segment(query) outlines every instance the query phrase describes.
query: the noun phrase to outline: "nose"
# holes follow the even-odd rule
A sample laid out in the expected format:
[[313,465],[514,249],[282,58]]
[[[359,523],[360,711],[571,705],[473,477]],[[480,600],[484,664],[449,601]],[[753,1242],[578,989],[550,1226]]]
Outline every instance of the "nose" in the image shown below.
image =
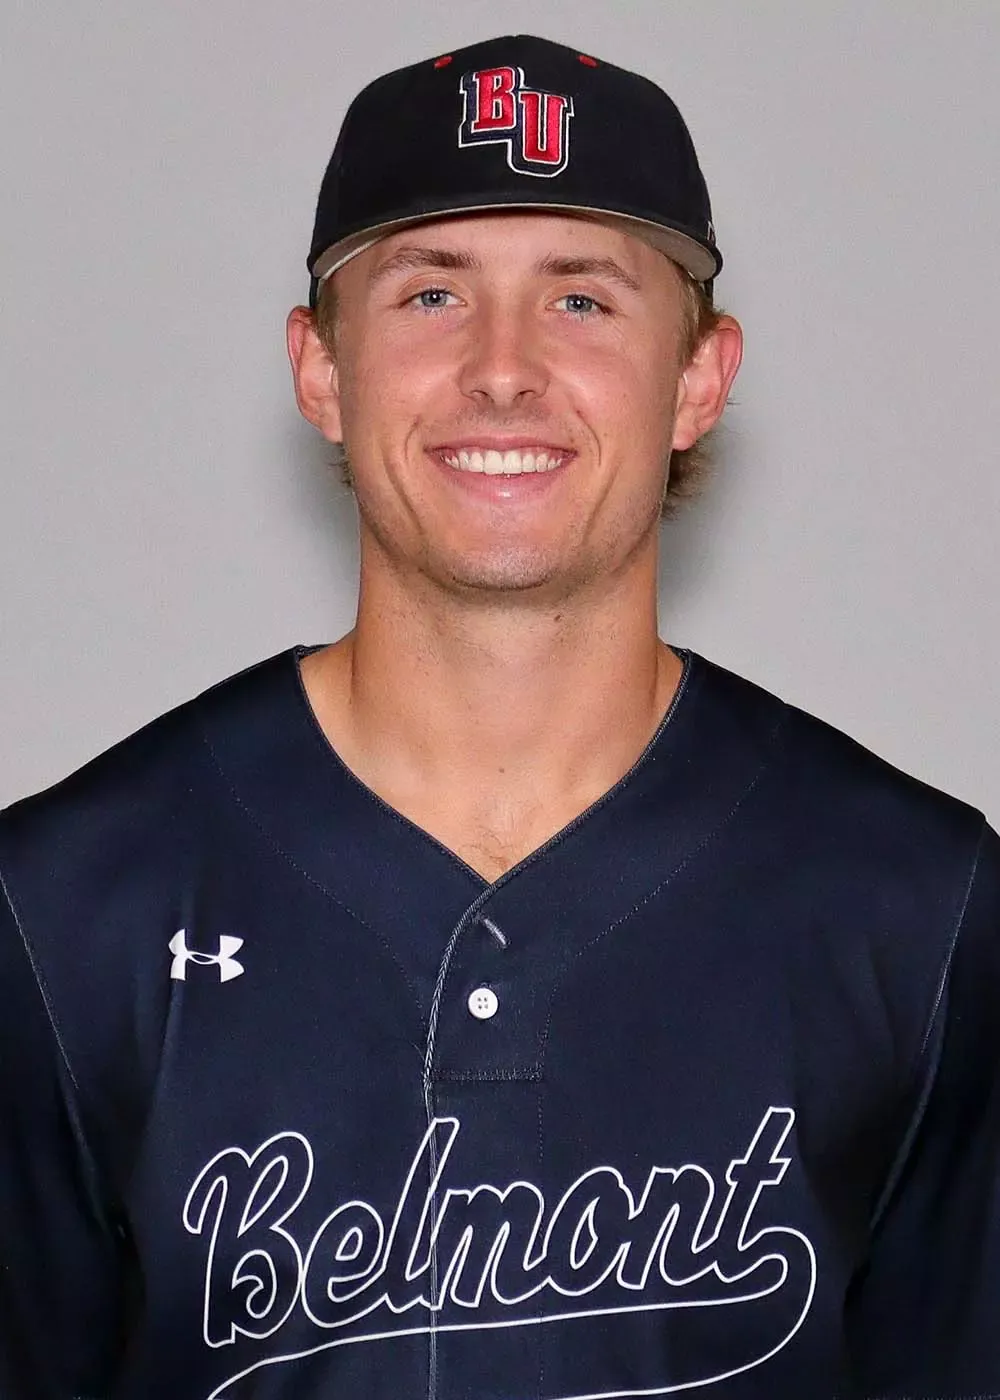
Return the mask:
[[478,402],[508,408],[544,394],[548,384],[548,373],[538,336],[528,316],[518,313],[517,308],[494,305],[483,309],[469,328],[470,338],[467,353],[462,366],[460,387],[463,393]]

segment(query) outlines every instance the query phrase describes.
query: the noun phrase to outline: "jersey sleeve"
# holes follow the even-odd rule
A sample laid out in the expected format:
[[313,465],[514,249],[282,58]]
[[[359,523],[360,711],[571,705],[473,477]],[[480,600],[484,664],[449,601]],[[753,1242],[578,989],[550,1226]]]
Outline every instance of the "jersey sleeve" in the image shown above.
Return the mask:
[[64,1057],[21,928],[0,883],[0,1099],[0,1395],[21,1400],[101,1400],[110,1393],[120,1314],[116,1233],[100,1189],[97,1169],[87,1146],[72,1071]]
[[948,957],[923,1049],[916,1111],[873,1229],[869,1263],[849,1302],[849,1335],[860,1397],[948,1400],[1000,1394],[1000,839],[986,828]]

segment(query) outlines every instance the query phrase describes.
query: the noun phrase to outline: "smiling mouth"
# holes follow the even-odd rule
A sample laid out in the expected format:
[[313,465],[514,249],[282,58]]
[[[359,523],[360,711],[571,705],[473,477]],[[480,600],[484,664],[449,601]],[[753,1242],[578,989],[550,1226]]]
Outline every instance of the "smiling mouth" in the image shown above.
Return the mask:
[[564,463],[572,453],[539,448],[535,450],[460,449],[456,450],[441,449],[438,454],[447,465],[458,471],[477,474],[513,476],[531,473],[542,473],[552,471]]

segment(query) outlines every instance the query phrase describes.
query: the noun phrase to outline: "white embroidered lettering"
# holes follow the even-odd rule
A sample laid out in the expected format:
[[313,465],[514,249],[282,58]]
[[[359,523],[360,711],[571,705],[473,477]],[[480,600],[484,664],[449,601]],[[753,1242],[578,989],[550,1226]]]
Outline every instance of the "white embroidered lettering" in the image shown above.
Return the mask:
[[[430,1331],[449,1331],[544,1325],[616,1314],[731,1307],[781,1299],[743,1359],[720,1374],[643,1387],[643,1394],[665,1394],[729,1378],[760,1365],[784,1349],[801,1326],[811,1305],[816,1279],[815,1252],[806,1236],[789,1226],[754,1228],[754,1216],[764,1191],[780,1186],[791,1160],[782,1152],[795,1119],[792,1109],[769,1108],[744,1155],[730,1161],[721,1191],[710,1172],[697,1164],[652,1168],[636,1194],[613,1166],[597,1166],[576,1179],[550,1209],[539,1187],[521,1180],[506,1185],[447,1186],[461,1126],[455,1118],[434,1119],[418,1147],[389,1220],[367,1201],[352,1200],[335,1207],[304,1248],[287,1227],[312,1184],[313,1155],[307,1140],[295,1132],[274,1136],[250,1155],[235,1147],[218,1154],[198,1176],[184,1206],[186,1230],[208,1240],[204,1312],[204,1339],[210,1347],[224,1347],[242,1336],[264,1340],[286,1325],[298,1305],[314,1328],[335,1336],[283,1355],[268,1355],[216,1389],[208,1400],[223,1400],[230,1386],[256,1370],[320,1350]],[[563,1397],[559,1400],[605,1400],[634,1393],[621,1390]]]

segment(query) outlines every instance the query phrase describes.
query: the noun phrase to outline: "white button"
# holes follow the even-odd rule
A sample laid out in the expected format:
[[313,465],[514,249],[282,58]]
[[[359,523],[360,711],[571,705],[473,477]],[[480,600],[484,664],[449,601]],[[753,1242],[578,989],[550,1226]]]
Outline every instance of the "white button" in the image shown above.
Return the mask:
[[499,1006],[499,1001],[493,990],[487,987],[480,987],[473,991],[469,996],[467,1004],[469,1010],[473,1017],[482,1020],[487,1020],[491,1018],[497,1013]]

